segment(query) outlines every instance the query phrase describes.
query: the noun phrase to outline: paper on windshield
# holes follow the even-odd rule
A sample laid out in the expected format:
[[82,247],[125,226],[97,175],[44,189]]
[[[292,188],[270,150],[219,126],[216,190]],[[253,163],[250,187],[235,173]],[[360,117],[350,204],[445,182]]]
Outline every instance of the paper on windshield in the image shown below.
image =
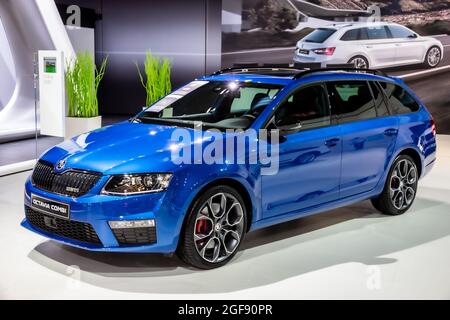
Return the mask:
[[148,111],[157,113],[172,105],[176,101],[193,91],[209,83],[209,81],[193,81],[188,84],[182,87],[170,94],[160,100],[154,104],[145,111]]

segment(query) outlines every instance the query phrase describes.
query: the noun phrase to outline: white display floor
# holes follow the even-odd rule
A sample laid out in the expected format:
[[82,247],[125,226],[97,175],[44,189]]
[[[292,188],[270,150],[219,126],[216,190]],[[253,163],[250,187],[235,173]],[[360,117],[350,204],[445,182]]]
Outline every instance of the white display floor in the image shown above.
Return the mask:
[[199,299],[215,298],[232,299],[293,299],[312,298],[359,299],[427,298],[450,299],[450,136],[439,136],[438,161],[432,173],[421,181],[416,202],[406,215],[388,218],[379,214],[366,202],[258,231],[249,235],[237,256],[228,266],[210,271],[198,271],[187,268],[178,259],[148,254],[116,254],[87,252],[60,245],[34,234],[20,227],[23,216],[23,183],[29,172],[0,178],[0,298],[63,299],[91,298]]

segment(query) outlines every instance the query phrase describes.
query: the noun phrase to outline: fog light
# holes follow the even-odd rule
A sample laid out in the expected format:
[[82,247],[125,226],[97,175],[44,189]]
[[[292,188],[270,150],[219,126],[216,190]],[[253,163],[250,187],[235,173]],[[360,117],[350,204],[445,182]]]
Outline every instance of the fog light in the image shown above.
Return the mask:
[[109,226],[113,229],[137,228],[154,227],[155,227],[155,222],[154,218],[149,220],[140,220],[120,221],[109,221]]

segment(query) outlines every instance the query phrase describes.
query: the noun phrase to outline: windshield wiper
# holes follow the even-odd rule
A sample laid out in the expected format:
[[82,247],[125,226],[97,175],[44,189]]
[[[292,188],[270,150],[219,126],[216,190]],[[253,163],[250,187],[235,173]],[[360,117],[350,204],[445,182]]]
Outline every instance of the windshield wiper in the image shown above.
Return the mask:
[[179,125],[185,127],[189,126],[190,127],[194,127],[194,122],[189,120],[176,119],[166,118],[143,117],[138,117],[140,121],[146,123],[154,123],[170,125],[174,126]]

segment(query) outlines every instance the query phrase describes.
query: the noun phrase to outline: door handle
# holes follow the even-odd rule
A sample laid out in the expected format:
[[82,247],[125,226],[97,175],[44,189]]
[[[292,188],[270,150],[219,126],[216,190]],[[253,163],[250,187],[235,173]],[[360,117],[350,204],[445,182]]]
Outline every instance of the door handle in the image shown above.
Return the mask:
[[340,140],[339,138],[332,138],[334,139],[330,139],[325,142],[325,145],[328,147],[333,147],[337,145]]
[[399,47],[403,45],[399,43],[397,43],[396,42],[395,46]]
[[385,129],[384,134],[387,136],[393,136],[397,135],[398,131],[399,130],[391,128],[386,130]]
[[373,46],[369,45],[365,47],[369,49],[373,48]]

